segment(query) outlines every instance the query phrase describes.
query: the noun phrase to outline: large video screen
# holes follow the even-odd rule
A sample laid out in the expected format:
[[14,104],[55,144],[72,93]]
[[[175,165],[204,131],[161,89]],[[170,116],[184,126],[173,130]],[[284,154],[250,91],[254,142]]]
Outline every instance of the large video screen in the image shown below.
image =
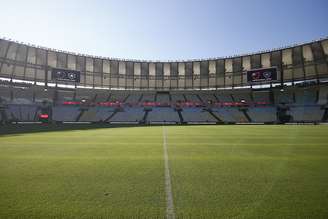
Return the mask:
[[53,68],[52,71],[52,79],[55,80],[59,81],[74,82],[80,82],[80,71],[78,71],[63,69]]
[[247,81],[250,82],[254,83],[259,82],[265,82],[276,81],[277,79],[277,70],[274,66],[273,68],[266,68],[258,69],[247,71]]

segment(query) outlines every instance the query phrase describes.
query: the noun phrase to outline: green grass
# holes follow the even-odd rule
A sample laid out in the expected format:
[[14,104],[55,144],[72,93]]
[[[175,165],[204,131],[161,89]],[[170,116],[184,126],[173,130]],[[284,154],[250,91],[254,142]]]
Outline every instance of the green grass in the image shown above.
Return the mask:
[[[234,126],[166,126],[170,169],[176,218],[328,218],[328,126]],[[140,127],[100,128],[94,129],[7,134],[0,135],[0,218],[9,219],[16,218],[165,218],[166,203],[165,199],[163,145],[162,127]]]

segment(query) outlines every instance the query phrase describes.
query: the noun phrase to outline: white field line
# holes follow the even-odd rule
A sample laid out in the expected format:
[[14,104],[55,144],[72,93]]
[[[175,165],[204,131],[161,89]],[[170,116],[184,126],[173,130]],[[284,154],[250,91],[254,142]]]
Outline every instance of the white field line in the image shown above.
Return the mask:
[[166,201],[166,218],[169,219],[175,219],[174,207],[173,200],[170,172],[169,165],[168,153],[167,146],[167,136],[165,127],[163,125],[163,145],[164,155],[165,173],[165,183]]

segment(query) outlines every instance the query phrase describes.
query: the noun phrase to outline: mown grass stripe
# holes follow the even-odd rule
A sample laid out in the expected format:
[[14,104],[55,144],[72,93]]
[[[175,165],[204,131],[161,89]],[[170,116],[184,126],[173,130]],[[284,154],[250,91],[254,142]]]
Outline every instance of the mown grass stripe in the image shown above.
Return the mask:
[[169,219],[173,219],[175,218],[174,207],[172,191],[171,181],[169,165],[168,157],[167,144],[167,136],[165,127],[163,125],[163,146],[164,154],[165,172],[165,182],[166,200],[166,218]]

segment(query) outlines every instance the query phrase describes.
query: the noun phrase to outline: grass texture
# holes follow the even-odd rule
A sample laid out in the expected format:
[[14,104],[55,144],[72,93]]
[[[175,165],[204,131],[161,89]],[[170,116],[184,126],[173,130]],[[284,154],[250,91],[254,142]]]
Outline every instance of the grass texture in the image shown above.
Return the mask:
[[[328,218],[328,126],[271,126],[259,125],[209,126],[166,126],[169,162],[172,182],[173,198],[176,218]],[[67,219],[106,218],[165,218],[166,207],[163,150],[163,126],[151,127],[93,128],[82,130],[69,130],[47,132],[17,133],[0,136],[0,218],[12,219],[17,218],[63,218]]]

